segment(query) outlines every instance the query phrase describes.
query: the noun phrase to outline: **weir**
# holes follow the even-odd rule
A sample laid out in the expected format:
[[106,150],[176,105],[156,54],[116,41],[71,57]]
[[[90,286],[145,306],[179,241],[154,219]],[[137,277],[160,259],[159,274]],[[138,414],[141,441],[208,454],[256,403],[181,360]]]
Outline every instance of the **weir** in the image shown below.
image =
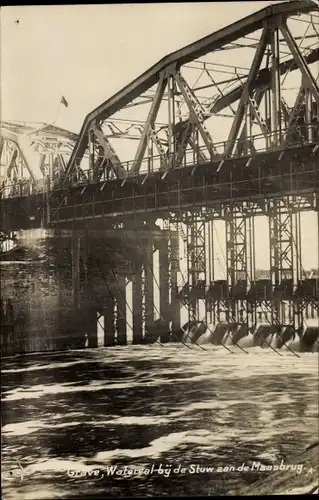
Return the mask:
[[[4,353],[45,350],[178,341],[196,344],[204,334],[211,344],[237,343],[248,337],[253,337],[252,345],[282,347],[296,338],[301,350],[313,350],[318,343],[319,289],[319,91],[316,70],[319,60],[318,33],[314,30],[313,16],[319,12],[315,2],[304,0],[279,3],[255,13],[167,56],[87,115],[79,135],[52,125],[2,121],[0,147],[1,173],[0,224],[2,248],[12,243],[17,249],[2,255],[1,273],[2,291],[1,337]],[[246,50],[252,36],[256,42],[250,49],[247,68],[218,62],[221,53],[236,56],[238,50]],[[256,263],[258,256],[256,249],[261,238],[266,239],[262,250],[268,257],[269,265],[262,274]],[[33,257],[10,268],[9,259],[15,260],[24,249]],[[317,235],[307,250],[302,242],[309,233]],[[305,254],[316,255],[310,270],[305,263]],[[119,150],[130,151],[128,141],[132,147],[128,160],[121,160]],[[310,214],[312,218],[311,229],[302,221]],[[266,221],[265,235],[259,228],[261,219]],[[102,327],[103,340],[97,339]]]

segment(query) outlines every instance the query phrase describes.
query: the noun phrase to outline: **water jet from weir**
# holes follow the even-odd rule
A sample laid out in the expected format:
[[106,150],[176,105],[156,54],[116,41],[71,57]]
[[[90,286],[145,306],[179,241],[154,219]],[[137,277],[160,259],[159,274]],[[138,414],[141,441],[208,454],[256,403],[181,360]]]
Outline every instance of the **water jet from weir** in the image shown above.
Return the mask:
[[[273,325],[260,323],[252,328],[248,328],[246,324],[220,322],[208,325],[203,322],[193,322],[186,323],[178,334],[171,334],[171,340],[173,343],[177,339],[184,343],[192,344],[200,346],[209,344],[217,346],[228,346],[251,347],[272,348],[278,350],[286,347],[299,352],[319,352],[319,327],[307,327],[300,336],[295,333],[291,325],[284,327],[277,327]],[[156,342],[157,339],[152,338],[151,342]]]

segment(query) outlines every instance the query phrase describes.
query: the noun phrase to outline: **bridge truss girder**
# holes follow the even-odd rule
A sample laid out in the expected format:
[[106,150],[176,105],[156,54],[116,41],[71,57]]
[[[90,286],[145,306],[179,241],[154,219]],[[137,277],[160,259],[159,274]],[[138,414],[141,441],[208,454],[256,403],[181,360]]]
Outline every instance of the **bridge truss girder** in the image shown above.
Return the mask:
[[[89,156],[89,167],[85,175],[88,181],[101,179],[106,180],[120,178],[124,183],[132,177],[141,182],[154,172],[161,171],[164,178],[174,170],[190,164],[197,165],[219,159],[222,170],[224,160],[235,156],[271,150],[280,146],[318,140],[319,87],[311,67],[319,61],[319,48],[316,43],[311,43],[317,36],[312,17],[319,10],[314,2],[304,0],[300,2],[293,1],[269,7],[188,46],[168,56],[87,116],[66,170],[65,183],[78,179],[85,151]],[[256,49],[249,68],[238,68],[200,59],[242,46],[247,47],[252,34],[256,34],[250,49]],[[230,121],[229,132],[222,141],[217,142],[209,124],[211,117],[226,116]],[[124,138],[136,143],[136,151],[131,161],[121,161],[114,141]],[[299,75],[299,96],[294,103],[287,103],[284,81],[293,72]],[[123,110],[139,108],[148,105],[144,120],[128,119],[120,121],[119,113]],[[305,33],[293,33],[296,14],[305,17],[307,27]],[[231,76],[228,80],[218,80],[218,71]],[[197,71],[196,84],[189,70]],[[207,79],[200,85],[200,78]],[[209,95],[203,96],[203,90]]]

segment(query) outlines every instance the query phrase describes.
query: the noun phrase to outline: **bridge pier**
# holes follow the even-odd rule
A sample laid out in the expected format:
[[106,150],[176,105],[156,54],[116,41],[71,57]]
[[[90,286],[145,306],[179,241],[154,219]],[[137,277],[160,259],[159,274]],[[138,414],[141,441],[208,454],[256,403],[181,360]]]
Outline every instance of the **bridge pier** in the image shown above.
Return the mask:
[[102,312],[103,310],[104,325],[101,326],[104,328],[104,346],[115,346],[115,326],[114,322],[115,316],[115,299],[113,295],[109,295],[104,299]]
[[170,304],[171,322],[171,326],[172,332],[179,331],[181,326],[180,313],[180,306],[181,306],[177,288],[178,284],[179,253],[179,235],[175,233],[173,235],[170,231],[169,236],[169,244],[168,251],[170,267],[169,274],[170,277],[169,288],[171,292],[170,295]]
[[81,247],[81,237],[77,232],[73,232],[71,238],[71,258],[72,280],[72,292],[73,306],[77,311],[80,306],[80,269]]
[[132,278],[132,291],[133,313],[133,344],[139,344],[143,343],[143,325],[142,302],[143,299],[142,294],[142,266],[143,265],[139,264]]
[[117,345],[127,345],[127,314],[126,307],[127,303],[126,294],[126,280],[125,276],[118,275],[117,280],[117,288],[115,295],[116,304],[115,302],[116,314],[116,341]]
[[145,297],[145,332],[154,322],[154,253],[153,251],[154,247],[153,242],[152,235],[147,236],[146,244],[144,262],[144,275],[145,285],[144,289]]
[[167,237],[163,237],[158,243],[159,257],[159,283],[160,305],[160,318],[162,322],[161,325],[161,333],[160,337],[161,343],[168,342],[170,337],[169,328],[170,318],[169,289],[169,255],[168,251],[169,245]]

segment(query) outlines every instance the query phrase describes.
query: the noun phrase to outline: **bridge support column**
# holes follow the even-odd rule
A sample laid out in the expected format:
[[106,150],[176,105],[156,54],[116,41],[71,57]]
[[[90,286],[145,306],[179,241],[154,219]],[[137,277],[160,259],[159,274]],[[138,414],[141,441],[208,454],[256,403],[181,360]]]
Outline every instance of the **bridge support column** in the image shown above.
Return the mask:
[[127,330],[126,307],[126,278],[123,276],[118,276],[117,281],[118,285],[118,289],[116,295],[116,321],[117,343],[119,345],[127,345]]
[[317,267],[319,271],[319,193],[317,193],[316,196],[316,204],[317,222],[317,245],[318,243],[317,252]]
[[243,323],[250,327],[256,322],[255,316],[256,312],[251,303],[248,304],[247,297],[248,291],[254,278],[255,270],[254,233],[254,219],[247,215],[247,208],[242,205],[233,205],[225,210],[226,232],[226,256],[227,272],[228,306],[225,315],[227,321]]
[[147,239],[146,243],[145,256],[144,270],[145,288],[144,286],[145,295],[144,299],[145,303],[145,329],[154,324],[154,269],[153,246],[153,239],[151,233]]
[[105,298],[103,310],[104,322],[104,346],[114,346],[115,342],[115,326],[114,321],[115,311],[115,300],[113,296],[110,295]]
[[288,197],[280,200],[270,200],[269,205],[270,255],[270,274],[272,290],[272,308],[271,315],[272,323],[280,325],[287,325],[292,324],[296,331],[303,326],[303,320],[302,313],[299,307],[298,301],[295,300],[294,295],[302,275],[301,252],[300,219],[300,211],[295,206],[295,202]]
[[83,236],[81,239],[81,251],[83,256],[82,261],[81,276],[83,280],[83,285],[82,289],[83,297],[84,310],[88,310],[88,315],[91,319],[91,325],[90,329],[88,333],[88,347],[98,347],[97,318],[96,304],[94,303],[94,299],[92,299],[92,288],[90,276],[90,267],[92,248],[91,248],[89,232],[85,231]]
[[88,345],[86,345],[90,348],[94,348],[98,347],[97,324],[96,310],[92,307],[85,307],[83,311],[84,312],[83,316],[83,320],[85,324],[85,333],[87,336],[88,341]]
[[72,295],[74,308],[77,309],[80,307],[80,257],[81,243],[81,239],[80,235],[76,232],[74,232],[71,237],[71,258],[72,280]]
[[187,269],[189,290],[188,299],[188,321],[195,319],[201,319],[201,315],[199,309],[199,298],[205,299],[206,283],[206,241],[205,224],[201,217],[201,216],[192,213],[188,215],[186,223],[187,227],[186,243],[187,245]]
[[[71,264],[72,286],[72,309],[66,310],[61,318],[62,324],[65,320],[69,325],[71,336],[75,335],[73,340],[77,346],[82,345],[84,337],[84,348],[86,338],[88,342],[87,345],[91,348],[97,347],[97,328],[96,311],[94,307],[90,302],[87,263],[87,258],[89,250],[89,241],[86,234],[82,238],[77,232],[73,232],[71,236]],[[81,284],[81,276],[84,278]],[[66,329],[66,336],[68,334]]]
[[169,341],[170,334],[169,333],[169,323],[170,317],[169,308],[170,310],[169,301],[169,265],[168,242],[167,231],[163,232],[163,237],[159,243],[158,241],[159,257],[159,276],[160,310],[160,315],[163,322],[161,328],[161,332],[163,332],[160,337],[161,342],[164,343]]
[[317,219],[317,257],[316,261],[315,275],[310,281],[307,294],[304,294],[304,300],[306,303],[306,318],[309,317],[309,312],[312,320],[316,319],[319,327],[319,280],[318,276],[319,268],[319,193],[317,193],[315,197],[315,208]]
[[206,302],[207,320],[208,324],[216,323],[216,301],[212,299],[210,292],[209,294],[210,289],[215,277],[214,254],[214,220],[209,220],[207,224],[207,270],[206,281],[207,287]]
[[142,266],[139,264],[137,264],[135,272],[132,278],[132,291],[133,313],[133,344],[139,344],[143,343],[143,307],[142,300],[143,302],[142,289]]
[[177,282],[177,276],[179,265],[179,236],[177,232],[169,234],[169,263],[170,267],[169,271],[170,283],[169,281],[170,295],[171,326],[172,332],[179,331],[181,326],[180,311],[180,300],[178,295]]

